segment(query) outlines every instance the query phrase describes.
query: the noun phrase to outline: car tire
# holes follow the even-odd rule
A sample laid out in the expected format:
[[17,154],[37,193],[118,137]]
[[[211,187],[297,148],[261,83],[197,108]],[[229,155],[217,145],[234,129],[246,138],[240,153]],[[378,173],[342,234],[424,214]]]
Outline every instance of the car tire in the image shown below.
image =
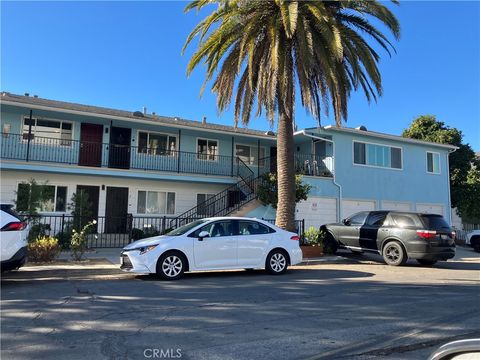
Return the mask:
[[169,252],[162,254],[157,263],[156,270],[157,275],[164,280],[172,281],[181,278],[184,274],[187,262],[184,255],[179,252]]
[[405,264],[408,258],[406,252],[403,247],[399,242],[395,241],[389,241],[383,248],[382,253],[384,260],[388,265],[393,266],[400,266]]
[[472,236],[470,240],[470,243],[472,247],[475,251],[480,253],[480,236],[475,236],[477,235],[473,236]]
[[285,251],[281,250],[274,250],[267,256],[265,268],[268,272],[273,275],[279,275],[283,274],[287,271],[288,265],[288,259]]
[[417,261],[420,265],[425,266],[431,266],[435,264],[436,262],[437,264],[437,260],[421,259],[417,259]]
[[337,252],[338,248],[338,243],[334,236],[329,232],[327,232],[324,242],[324,248],[323,250],[325,254],[329,254],[333,255]]

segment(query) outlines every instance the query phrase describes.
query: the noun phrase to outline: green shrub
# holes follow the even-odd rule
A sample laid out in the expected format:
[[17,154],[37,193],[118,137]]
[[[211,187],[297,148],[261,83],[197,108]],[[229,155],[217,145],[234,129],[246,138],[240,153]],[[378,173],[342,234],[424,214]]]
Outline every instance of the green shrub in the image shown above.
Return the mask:
[[78,261],[83,260],[84,254],[87,248],[87,244],[86,237],[90,232],[94,226],[98,222],[94,221],[90,222],[83,227],[81,231],[77,231],[73,228],[70,244],[70,249],[73,260]]
[[33,241],[28,244],[28,259],[33,262],[50,262],[54,260],[60,254],[61,248],[57,239],[53,237],[47,236],[42,236]]
[[39,238],[47,236],[46,232],[51,230],[51,228],[49,224],[34,223],[30,228],[27,238],[28,242],[32,242],[37,240]]
[[306,242],[307,245],[314,246],[318,246],[323,247],[324,234],[321,230],[317,229],[314,227],[310,227],[309,229],[305,231],[304,235]]
[[145,238],[145,235],[143,230],[137,228],[133,228],[132,231],[131,236],[133,240],[137,240]]

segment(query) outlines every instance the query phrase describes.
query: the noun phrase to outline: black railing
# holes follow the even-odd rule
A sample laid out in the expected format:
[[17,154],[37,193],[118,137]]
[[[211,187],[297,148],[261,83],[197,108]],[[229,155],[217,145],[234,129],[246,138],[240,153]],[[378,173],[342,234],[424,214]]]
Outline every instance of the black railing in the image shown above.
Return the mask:
[[[327,177],[333,177],[333,157],[324,157],[307,154],[295,153],[294,158],[294,166],[296,174],[308,176]],[[258,176],[268,172],[276,173],[277,169],[277,161],[276,157],[267,157],[259,159]]]

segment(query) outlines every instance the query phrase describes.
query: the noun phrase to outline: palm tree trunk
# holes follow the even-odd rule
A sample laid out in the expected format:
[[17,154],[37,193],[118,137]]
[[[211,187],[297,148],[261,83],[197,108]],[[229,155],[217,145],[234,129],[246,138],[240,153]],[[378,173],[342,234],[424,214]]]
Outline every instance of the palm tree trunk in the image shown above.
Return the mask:
[[282,111],[282,107],[280,107],[278,121],[277,148],[277,168],[278,190],[278,198],[276,218],[276,225],[283,229],[290,231],[295,231],[295,187],[294,147],[293,128],[293,121],[292,116],[287,115],[286,111]]

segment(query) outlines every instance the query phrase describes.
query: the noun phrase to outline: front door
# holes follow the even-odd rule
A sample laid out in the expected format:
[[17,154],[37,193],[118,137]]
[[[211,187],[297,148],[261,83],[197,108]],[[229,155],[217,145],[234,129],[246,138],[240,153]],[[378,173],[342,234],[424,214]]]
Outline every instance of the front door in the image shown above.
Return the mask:
[[102,158],[102,145],[103,129],[103,125],[94,124],[86,123],[81,123],[80,140],[80,144],[79,159],[78,164],[81,166],[91,166],[100,167]]
[[[235,236],[235,220],[222,220],[210,223],[195,231],[192,238],[194,245],[194,257],[196,269],[209,269],[233,267],[237,266],[237,240],[238,236]],[[209,232],[209,237],[202,238],[198,238],[198,234],[203,231]]]
[[360,247],[360,229],[364,224],[368,214],[368,212],[361,212],[351,216],[348,220],[348,225],[342,227],[341,234],[341,241],[344,245],[349,246],[356,248]]
[[109,160],[109,168],[130,169],[130,149],[131,129],[127,128],[113,127],[111,127],[110,137]]
[[383,226],[385,220],[388,213],[386,212],[372,212],[368,217],[365,223],[360,230],[360,247],[367,249],[374,250],[378,250],[378,246],[379,240],[384,234],[386,230]]
[[[75,204],[74,218],[75,226],[75,230],[80,230],[89,222],[93,220],[97,220],[98,216],[99,198],[99,186],[77,185],[74,204]],[[95,230],[96,230],[96,225],[94,226]]]
[[105,232],[108,233],[122,234],[127,232],[127,228],[128,198],[128,188],[124,187],[107,187],[106,198],[105,223]]

